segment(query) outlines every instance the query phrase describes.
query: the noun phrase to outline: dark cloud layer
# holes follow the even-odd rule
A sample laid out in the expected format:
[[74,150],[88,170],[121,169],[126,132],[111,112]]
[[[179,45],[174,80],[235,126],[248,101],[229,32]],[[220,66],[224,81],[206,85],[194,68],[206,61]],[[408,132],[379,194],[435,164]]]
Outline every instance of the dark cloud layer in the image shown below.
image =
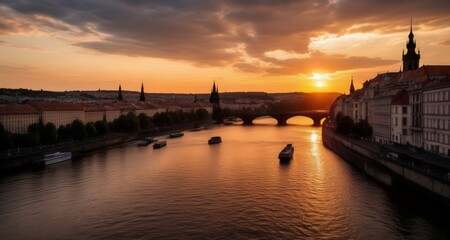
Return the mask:
[[[121,55],[153,57],[183,61],[202,66],[233,66],[244,71],[273,74],[297,74],[319,63],[328,70],[334,71],[392,64],[391,60],[376,59],[319,53],[309,53],[310,38],[319,36],[323,32],[338,34],[344,34],[350,31],[369,32],[376,30],[380,32],[398,31],[398,27],[402,25],[407,32],[410,17],[428,27],[447,27],[449,22],[450,0],[401,0],[397,1],[377,0],[301,0],[205,0],[201,1],[189,0],[79,0],[75,1],[31,0],[0,0],[0,34],[5,34],[43,28],[47,31],[60,31],[83,35],[99,34],[100,40],[90,41],[82,40],[74,41],[75,45],[101,52]],[[265,52],[280,50],[302,54],[310,54],[310,58],[302,59],[279,60],[266,57]],[[361,27],[348,29],[358,23]]]

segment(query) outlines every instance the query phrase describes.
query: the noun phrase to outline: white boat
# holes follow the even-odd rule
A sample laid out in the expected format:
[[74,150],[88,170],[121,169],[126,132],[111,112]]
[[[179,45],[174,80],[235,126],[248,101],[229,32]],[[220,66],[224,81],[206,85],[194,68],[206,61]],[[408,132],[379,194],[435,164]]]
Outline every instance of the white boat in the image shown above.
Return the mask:
[[154,149],[158,149],[166,146],[167,144],[167,142],[165,141],[159,141],[155,143],[154,142],[153,147]]
[[293,157],[294,149],[294,148],[292,144],[287,144],[279,154],[279,156],[278,156],[280,160],[285,161],[289,160]]
[[71,152],[55,152],[55,153],[44,155],[44,164],[47,165],[57,163],[63,161],[69,160],[73,157],[72,156]]
[[211,137],[208,141],[208,144],[217,144],[222,142],[221,137],[219,136],[213,136],[215,137]]

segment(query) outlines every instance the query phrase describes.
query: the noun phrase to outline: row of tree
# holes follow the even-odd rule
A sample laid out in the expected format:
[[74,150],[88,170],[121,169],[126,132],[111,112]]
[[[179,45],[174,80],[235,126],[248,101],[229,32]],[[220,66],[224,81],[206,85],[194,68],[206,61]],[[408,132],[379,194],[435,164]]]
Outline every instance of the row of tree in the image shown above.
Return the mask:
[[372,136],[373,130],[371,126],[369,124],[367,120],[361,120],[356,123],[355,124],[352,118],[348,116],[345,116],[340,112],[337,113],[335,121],[336,123],[336,131],[341,134],[345,135],[352,134],[365,138],[371,138]]
[[106,135],[112,132],[136,132],[140,130],[147,130],[156,127],[162,127],[197,121],[201,121],[209,119],[209,114],[205,109],[201,108],[190,112],[176,111],[172,111],[157,113],[152,117],[148,116],[143,112],[137,116],[133,112],[123,115],[111,122],[100,121],[94,122],[89,122],[85,124],[79,120],[75,120],[69,124],[57,127],[52,123],[36,123],[29,126],[26,134],[12,134],[6,130],[0,121],[0,150],[5,150],[18,147],[29,147],[53,144],[68,141],[83,141],[83,140]]

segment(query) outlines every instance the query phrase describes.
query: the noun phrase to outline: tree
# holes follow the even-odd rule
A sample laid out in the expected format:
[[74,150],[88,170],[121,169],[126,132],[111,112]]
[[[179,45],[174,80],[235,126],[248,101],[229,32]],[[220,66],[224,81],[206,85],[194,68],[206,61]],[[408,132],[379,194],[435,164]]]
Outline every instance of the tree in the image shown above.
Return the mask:
[[355,134],[364,138],[369,138],[372,136],[372,132],[373,132],[372,128],[369,124],[367,120],[360,120],[358,123],[354,124],[352,132]]
[[44,127],[42,131],[41,139],[44,144],[52,144],[56,142],[58,135],[57,137],[57,132],[56,127],[54,124],[49,122]]
[[342,112],[339,111],[336,116],[336,120],[335,118],[336,124],[339,124],[342,119],[342,115],[343,116]]
[[141,129],[145,130],[149,129],[154,126],[153,125],[151,118],[149,117],[144,113],[140,113],[138,117],[139,121],[139,125]]
[[118,117],[120,118],[115,119],[114,122],[115,127],[120,131],[129,131],[133,132],[139,130],[139,121],[137,117],[133,112],[130,112],[126,115],[122,115]]
[[342,120],[338,123],[337,124],[337,129],[336,127],[337,132],[342,134],[345,135],[349,134],[352,129],[354,124],[353,119],[348,116],[344,116],[340,119]]
[[83,140],[87,138],[87,132],[85,126],[83,122],[77,119],[72,122],[72,135],[75,140]]
[[67,128],[66,130],[66,126],[62,125],[58,128],[57,133],[58,137],[58,141],[66,140],[70,138],[71,137],[71,133],[68,133]]
[[132,112],[128,112],[128,114],[126,116],[126,120],[127,120],[129,124],[129,129],[127,130],[135,132],[139,130],[139,120],[137,116]]
[[209,114],[207,110],[203,108],[200,108],[196,110],[195,113],[195,114],[199,120],[205,120],[209,118]]
[[5,150],[10,148],[12,144],[10,133],[7,131],[6,130],[1,122],[0,123],[0,150]]
[[35,124],[31,124],[28,128],[27,135],[28,142],[30,146],[36,146],[41,144],[41,135],[42,125],[39,123],[33,123]]
[[110,133],[110,130],[107,124],[103,121],[96,121],[94,124],[95,127],[98,135],[105,135]]
[[163,112],[159,113],[159,112],[153,116],[154,124],[159,127],[168,126],[172,125],[173,124],[172,120],[169,116],[167,112]]
[[87,136],[90,138],[96,137],[97,135],[97,130],[94,125],[94,123],[90,122],[86,124],[85,129],[86,127]]

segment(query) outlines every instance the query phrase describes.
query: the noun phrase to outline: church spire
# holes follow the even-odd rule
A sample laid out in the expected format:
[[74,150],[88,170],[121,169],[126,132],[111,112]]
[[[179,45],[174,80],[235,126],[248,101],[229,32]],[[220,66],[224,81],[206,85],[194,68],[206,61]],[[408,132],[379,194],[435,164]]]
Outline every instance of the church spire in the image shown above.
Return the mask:
[[416,44],[415,39],[414,41],[414,36],[412,28],[412,20],[411,18],[410,27],[410,32],[408,36],[408,41],[406,45],[407,51],[405,55],[403,51],[402,57],[403,63],[403,69],[404,71],[417,69],[419,65],[420,55],[420,50],[418,54],[415,52]]
[[119,85],[118,100],[118,101],[122,101],[123,99],[121,85],[120,83]]
[[141,87],[140,100],[140,101],[145,102],[145,101],[144,86],[142,81]]
[[352,94],[356,91],[355,90],[353,82],[353,75],[352,75],[351,79],[350,90],[349,88],[350,94]]
[[221,100],[219,100],[218,89],[218,85],[217,87],[214,80],[213,86],[210,97],[210,103],[217,103]]

